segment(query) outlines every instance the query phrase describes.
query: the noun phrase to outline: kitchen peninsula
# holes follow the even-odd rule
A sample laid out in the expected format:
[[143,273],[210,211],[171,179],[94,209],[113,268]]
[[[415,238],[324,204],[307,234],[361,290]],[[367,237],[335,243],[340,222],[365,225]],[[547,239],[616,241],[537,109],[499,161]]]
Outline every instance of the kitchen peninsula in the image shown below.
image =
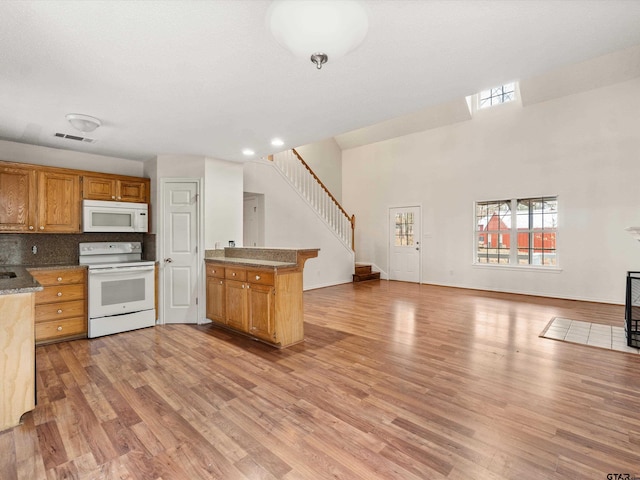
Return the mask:
[[207,317],[216,325],[224,327],[277,347],[282,348],[304,341],[303,280],[303,270],[306,260],[317,257],[319,249],[297,249],[228,247],[223,250],[209,250],[205,251]]
[[0,431],[16,426],[24,413],[35,408],[35,358],[34,335],[34,314],[35,292],[44,289],[23,267],[0,268],[0,337],[0,378],[2,378],[2,387],[0,391]]

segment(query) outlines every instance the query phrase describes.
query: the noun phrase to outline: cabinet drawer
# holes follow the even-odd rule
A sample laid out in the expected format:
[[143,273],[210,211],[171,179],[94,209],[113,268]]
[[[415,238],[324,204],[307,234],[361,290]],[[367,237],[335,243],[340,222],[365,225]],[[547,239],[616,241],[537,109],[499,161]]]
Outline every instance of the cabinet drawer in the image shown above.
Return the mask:
[[57,321],[53,321],[41,323],[37,323],[35,326],[35,336],[36,342],[77,335],[86,334],[86,319],[83,317],[75,317]]
[[46,304],[36,305],[35,310],[35,322],[40,323],[53,320],[57,320],[85,315],[85,301],[81,300],[75,301],[59,302]]
[[246,279],[246,270],[244,269],[238,268],[234,268],[226,267],[225,270],[225,278],[240,281],[245,281]]
[[253,271],[249,270],[247,273],[247,281],[253,284],[270,285],[274,285],[274,273],[269,271]]
[[64,285],[46,286],[43,290],[36,293],[35,300],[36,305],[40,304],[76,300],[84,300],[85,296],[85,288],[83,284],[76,284],[74,285]]
[[30,274],[42,285],[46,287],[52,285],[71,284],[84,283],[85,277],[85,269],[62,269],[58,270],[29,270]]
[[206,275],[209,276],[217,278],[224,278],[225,276],[225,268],[219,265],[213,265],[207,264],[206,267]]

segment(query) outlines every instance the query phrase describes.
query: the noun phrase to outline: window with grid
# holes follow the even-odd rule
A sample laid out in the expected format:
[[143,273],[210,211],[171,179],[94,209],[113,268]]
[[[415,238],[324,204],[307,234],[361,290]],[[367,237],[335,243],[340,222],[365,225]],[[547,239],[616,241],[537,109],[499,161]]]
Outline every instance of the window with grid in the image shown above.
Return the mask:
[[479,93],[478,98],[479,108],[485,108],[500,104],[506,103],[515,100],[515,83],[509,83],[501,86],[482,91]]
[[414,214],[410,212],[406,212],[404,213],[397,213],[395,217],[395,246],[412,246],[414,243],[414,236],[413,232],[414,222]]
[[557,263],[557,244],[558,206],[557,197],[534,197],[536,198],[513,199],[483,202],[476,202],[475,215],[475,263],[483,264],[527,265],[556,267]]

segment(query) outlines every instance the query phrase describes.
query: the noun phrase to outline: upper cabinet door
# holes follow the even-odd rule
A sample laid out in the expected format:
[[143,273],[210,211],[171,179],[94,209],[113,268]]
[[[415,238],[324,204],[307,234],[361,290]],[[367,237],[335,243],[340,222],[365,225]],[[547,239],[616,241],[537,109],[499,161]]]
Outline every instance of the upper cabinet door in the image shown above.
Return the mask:
[[116,200],[116,180],[111,178],[87,176],[83,176],[83,199],[114,201]]
[[150,181],[147,179],[135,179],[111,177],[89,176],[83,176],[83,199],[144,203],[148,203],[149,189]]
[[148,203],[150,181],[142,179],[140,180],[123,180],[118,180],[118,201],[123,201],[141,203]]
[[26,168],[14,166],[0,166],[0,231],[9,232],[27,232],[35,230],[35,223],[36,217],[35,213],[36,205],[35,197],[36,193],[36,174],[34,168]]
[[80,176],[75,174],[59,173],[55,171],[41,170],[38,174],[38,231],[45,233],[77,233],[81,232],[80,223],[81,210],[80,193]]

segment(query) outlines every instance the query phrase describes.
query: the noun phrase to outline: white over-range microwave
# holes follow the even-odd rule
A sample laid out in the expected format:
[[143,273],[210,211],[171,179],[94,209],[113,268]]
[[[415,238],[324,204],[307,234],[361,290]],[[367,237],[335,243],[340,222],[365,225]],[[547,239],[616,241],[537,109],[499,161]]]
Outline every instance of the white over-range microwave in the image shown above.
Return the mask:
[[83,232],[140,232],[144,233],[148,232],[148,205],[144,203],[122,202],[87,200],[83,200]]

